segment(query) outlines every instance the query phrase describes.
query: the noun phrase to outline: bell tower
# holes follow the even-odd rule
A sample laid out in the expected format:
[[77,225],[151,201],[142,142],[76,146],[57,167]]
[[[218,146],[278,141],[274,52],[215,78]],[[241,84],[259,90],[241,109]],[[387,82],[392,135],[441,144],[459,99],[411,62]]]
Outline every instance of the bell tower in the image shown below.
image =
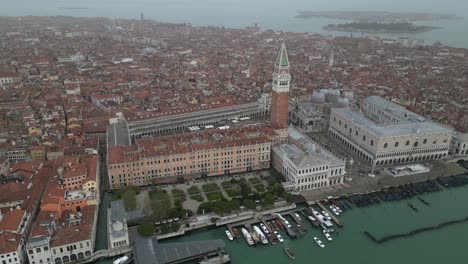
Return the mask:
[[274,71],[273,76],[272,91],[271,114],[272,124],[274,128],[288,128],[288,108],[289,90],[291,78],[290,73],[290,68],[289,63],[288,56],[285,43],[283,42],[281,46],[276,59]]

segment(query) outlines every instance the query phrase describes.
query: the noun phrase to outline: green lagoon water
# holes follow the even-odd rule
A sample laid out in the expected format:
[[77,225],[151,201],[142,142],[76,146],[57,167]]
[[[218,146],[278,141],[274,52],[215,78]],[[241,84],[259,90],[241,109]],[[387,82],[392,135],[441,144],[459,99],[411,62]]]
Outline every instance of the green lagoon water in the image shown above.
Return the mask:
[[[225,228],[219,228],[199,231],[183,237],[166,241],[167,242],[177,242],[216,239],[223,239],[226,244],[226,250],[230,255],[233,264],[248,263],[262,264],[273,263],[352,263],[368,264],[413,263],[435,264],[446,263],[468,263],[468,223],[458,224],[441,229],[420,234],[410,238],[395,240],[379,245],[374,243],[364,236],[363,231],[367,230],[376,237],[407,231],[420,227],[434,225],[449,220],[457,219],[468,216],[468,187],[462,187],[422,196],[426,200],[432,204],[428,207],[415,198],[408,200],[418,208],[420,212],[415,212],[407,205],[407,201],[381,203],[380,205],[366,208],[356,208],[347,211],[339,218],[345,226],[338,230],[339,234],[334,236],[334,240],[330,242],[326,241],[319,229],[312,228],[309,222],[304,224],[308,230],[306,235],[295,240],[291,240],[284,231],[280,231],[286,242],[281,244],[252,247],[248,246],[243,237],[234,241],[227,240],[224,233]],[[297,257],[294,261],[289,259],[283,250],[284,246],[291,248]],[[313,236],[318,236],[327,246],[323,249],[319,248],[313,241]]]

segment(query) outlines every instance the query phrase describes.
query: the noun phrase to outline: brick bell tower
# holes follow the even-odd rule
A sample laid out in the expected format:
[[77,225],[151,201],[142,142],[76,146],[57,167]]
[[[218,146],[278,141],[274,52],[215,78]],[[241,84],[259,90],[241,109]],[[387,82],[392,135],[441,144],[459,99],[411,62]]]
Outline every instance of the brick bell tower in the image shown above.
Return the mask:
[[272,127],[279,129],[283,129],[288,127],[288,104],[290,81],[291,81],[289,61],[285,43],[283,42],[281,46],[276,59],[274,71],[273,75],[272,92],[271,111]]

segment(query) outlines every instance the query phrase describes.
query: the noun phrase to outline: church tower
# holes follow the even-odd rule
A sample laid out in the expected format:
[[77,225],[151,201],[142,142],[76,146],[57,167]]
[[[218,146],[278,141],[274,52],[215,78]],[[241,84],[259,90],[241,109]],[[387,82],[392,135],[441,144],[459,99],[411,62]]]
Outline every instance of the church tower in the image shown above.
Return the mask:
[[276,59],[274,71],[273,75],[271,107],[271,112],[272,124],[274,128],[279,128],[279,129],[288,127],[288,105],[290,81],[291,81],[289,61],[285,43],[283,42],[281,46]]

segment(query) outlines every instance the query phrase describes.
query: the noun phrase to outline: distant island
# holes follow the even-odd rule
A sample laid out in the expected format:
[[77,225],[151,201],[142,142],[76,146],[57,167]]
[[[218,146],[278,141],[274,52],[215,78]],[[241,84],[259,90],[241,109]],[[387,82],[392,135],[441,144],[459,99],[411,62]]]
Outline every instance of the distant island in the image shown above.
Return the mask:
[[411,23],[406,22],[390,23],[368,22],[349,22],[351,23],[335,24],[330,24],[325,26],[323,29],[328,30],[350,32],[376,33],[398,33],[413,34],[420,33],[436,29],[439,27],[422,26]]
[[402,12],[371,11],[299,11],[295,18],[300,18],[304,19],[321,17],[325,18],[345,20],[372,21],[388,22],[409,21],[421,21],[444,20],[458,20],[463,18],[459,17],[455,14],[433,13],[424,13]]
[[63,10],[80,10],[89,9],[86,7],[81,7],[71,6],[69,7],[66,6],[62,7],[57,7],[58,9]]

